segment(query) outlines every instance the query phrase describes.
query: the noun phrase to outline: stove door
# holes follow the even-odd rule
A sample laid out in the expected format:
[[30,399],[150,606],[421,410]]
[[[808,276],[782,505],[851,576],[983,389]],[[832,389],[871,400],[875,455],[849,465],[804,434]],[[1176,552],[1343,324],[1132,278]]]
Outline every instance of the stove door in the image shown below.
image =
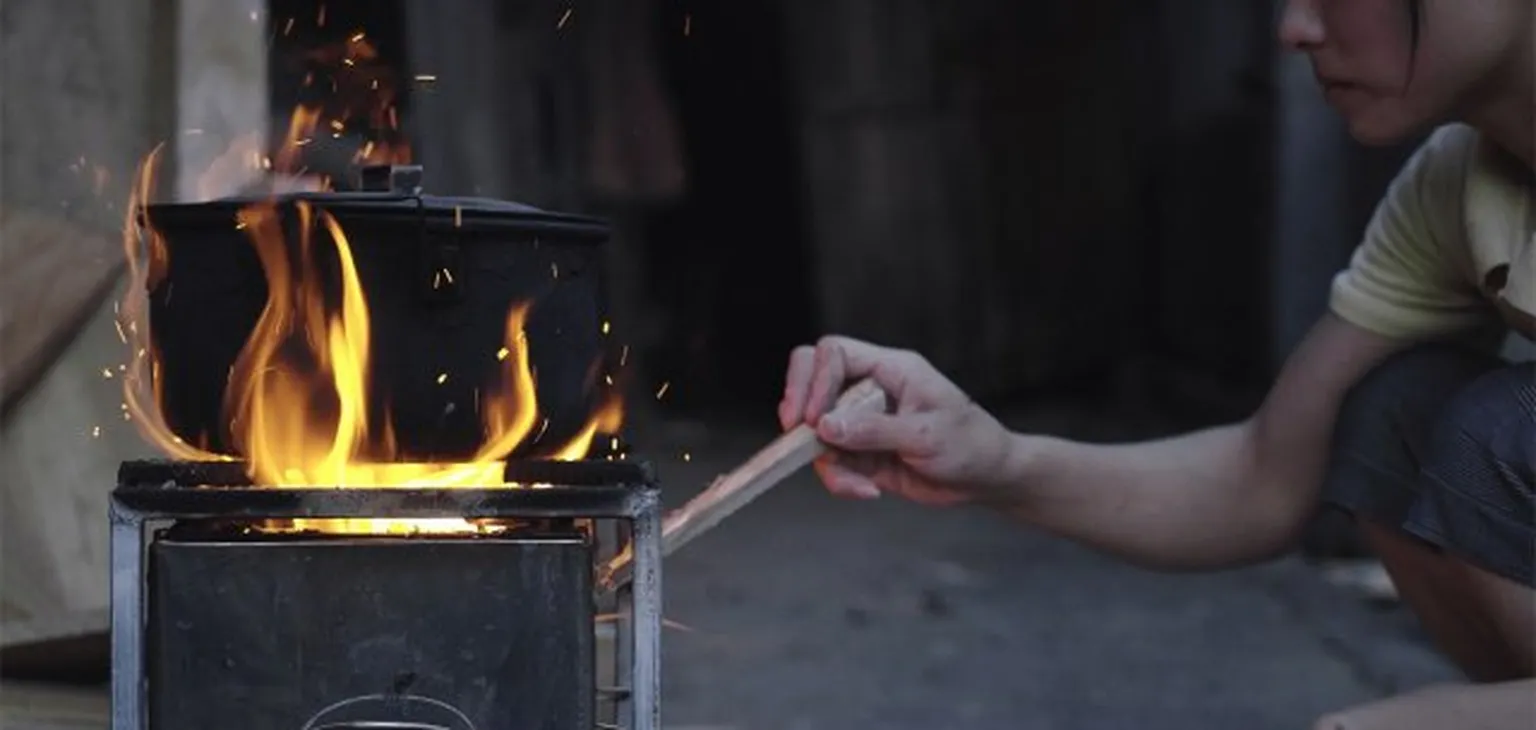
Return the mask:
[[429,728],[447,730],[586,730],[594,726],[594,618],[590,546],[584,537],[575,535],[539,538],[471,539],[341,537],[228,542],[156,540],[150,547],[147,648],[149,717],[154,730],[317,730],[321,728]]

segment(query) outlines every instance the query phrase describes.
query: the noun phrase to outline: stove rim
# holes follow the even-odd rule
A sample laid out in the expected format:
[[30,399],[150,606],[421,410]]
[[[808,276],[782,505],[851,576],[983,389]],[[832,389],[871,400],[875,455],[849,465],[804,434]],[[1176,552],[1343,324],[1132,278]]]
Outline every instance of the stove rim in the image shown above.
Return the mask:
[[[586,459],[582,460],[515,459],[505,462],[502,478],[505,482],[546,484],[569,488],[640,488],[656,485],[657,477],[653,463],[643,460]],[[245,462],[240,460],[204,461],[166,459],[134,459],[120,462],[116,482],[120,489],[209,488],[270,487],[252,483]],[[508,489],[503,486],[491,485],[490,489]],[[321,484],[312,488],[336,488]]]
[[236,520],[353,518],[364,519],[420,519],[442,517],[470,519],[523,518],[638,518],[660,501],[660,490],[649,462],[573,461],[510,461],[504,472],[508,481],[542,485],[538,488],[494,487],[280,487],[252,485],[241,461],[207,462],[140,460],[121,464],[118,483],[111,496],[111,519],[115,524],[131,512],[144,519],[225,519]]

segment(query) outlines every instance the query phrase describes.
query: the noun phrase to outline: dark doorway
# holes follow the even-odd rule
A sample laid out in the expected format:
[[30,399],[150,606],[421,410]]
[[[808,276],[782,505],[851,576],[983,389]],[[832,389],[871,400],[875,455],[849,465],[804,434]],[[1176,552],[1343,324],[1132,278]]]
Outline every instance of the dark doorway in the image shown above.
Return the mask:
[[649,285],[669,323],[663,341],[650,357],[654,373],[671,383],[668,408],[686,412],[724,407],[760,409],[777,401],[789,350],[814,336],[809,263],[798,196],[800,185],[798,150],[792,128],[781,9],[771,0],[734,0],[726,4],[661,0],[657,28],[666,82],[678,106],[689,176],[689,195],[681,204],[656,217],[646,232]]

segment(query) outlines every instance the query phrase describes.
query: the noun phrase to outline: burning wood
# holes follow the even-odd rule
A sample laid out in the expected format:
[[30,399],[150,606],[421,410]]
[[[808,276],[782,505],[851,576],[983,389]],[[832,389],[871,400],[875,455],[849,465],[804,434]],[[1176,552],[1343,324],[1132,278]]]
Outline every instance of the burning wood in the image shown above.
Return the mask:
[[29,212],[0,208],[0,239],[5,242],[7,264],[0,276],[6,295],[6,306],[0,309],[0,414],[6,414],[44,373],[64,349],[75,330],[104,302],[121,270],[121,263],[111,256],[112,237],[69,222]]

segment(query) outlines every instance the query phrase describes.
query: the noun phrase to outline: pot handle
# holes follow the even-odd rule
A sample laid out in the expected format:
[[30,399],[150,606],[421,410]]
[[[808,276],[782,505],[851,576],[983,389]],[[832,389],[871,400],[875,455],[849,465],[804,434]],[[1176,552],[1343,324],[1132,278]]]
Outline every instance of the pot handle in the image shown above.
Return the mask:
[[[447,702],[419,695],[374,694],[355,697],[334,703],[320,710],[301,726],[300,730],[477,730],[473,722],[460,710]],[[410,704],[450,723],[444,724],[403,720],[375,719],[341,719],[336,716],[349,709],[346,715],[382,718],[401,715],[400,705]],[[357,709],[358,705],[373,705],[364,709]]]
[[402,197],[420,196],[423,189],[424,171],[421,165],[369,165],[361,168],[359,172],[359,187],[362,192],[389,193]]
[[409,722],[385,721],[346,721],[337,723],[330,723],[316,727],[312,730],[452,730],[440,725]]

